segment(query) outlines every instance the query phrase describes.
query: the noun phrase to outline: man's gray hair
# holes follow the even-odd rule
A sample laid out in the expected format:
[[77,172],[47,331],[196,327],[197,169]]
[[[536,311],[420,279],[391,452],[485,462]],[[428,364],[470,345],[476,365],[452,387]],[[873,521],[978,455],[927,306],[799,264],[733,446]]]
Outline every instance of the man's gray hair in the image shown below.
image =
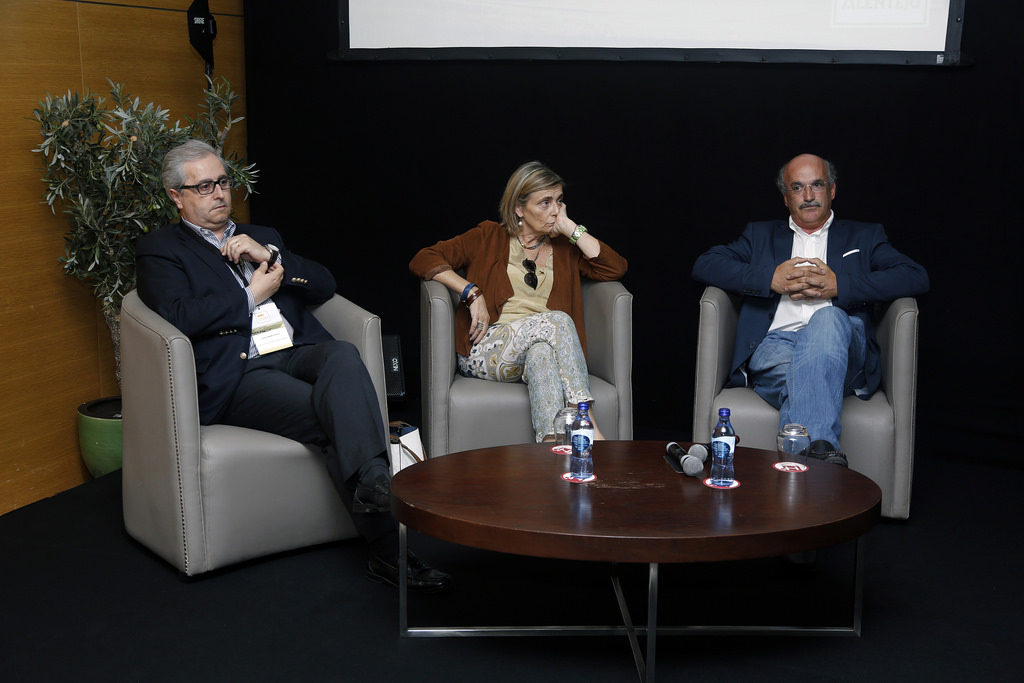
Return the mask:
[[220,153],[212,146],[201,140],[193,139],[185,142],[167,152],[162,163],[161,177],[165,191],[171,189],[180,190],[185,183],[184,165],[191,162],[197,161],[211,155],[217,158],[226,171],[227,165]]

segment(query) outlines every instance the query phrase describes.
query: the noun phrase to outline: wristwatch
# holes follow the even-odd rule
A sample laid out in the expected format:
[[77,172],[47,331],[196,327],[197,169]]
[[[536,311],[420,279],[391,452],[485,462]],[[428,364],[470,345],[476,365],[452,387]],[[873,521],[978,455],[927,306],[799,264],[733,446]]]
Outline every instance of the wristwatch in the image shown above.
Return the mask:
[[264,247],[271,253],[268,259],[267,258],[268,269],[274,265],[277,261],[279,257],[280,253],[279,248],[272,244],[268,243]]

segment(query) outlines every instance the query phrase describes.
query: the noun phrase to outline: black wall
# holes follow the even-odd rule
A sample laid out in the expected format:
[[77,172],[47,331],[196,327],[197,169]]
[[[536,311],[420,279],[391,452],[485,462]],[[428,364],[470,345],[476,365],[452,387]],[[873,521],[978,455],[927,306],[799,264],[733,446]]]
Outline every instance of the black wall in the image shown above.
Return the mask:
[[836,215],[884,222],[893,244],[929,269],[932,293],[920,299],[918,455],[968,448],[955,438],[986,424],[997,429],[1004,449],[1022,435],[1019,346],[1014,340],[1023,320],[1016,288],[1022,221],[1017,199],[1022,112],[1020,31],[1024,15],[1021,3],[967,3],[963,45],[974,65],[954,68],[927,67],[613,62],[337,62],[327,57],[337,46],[336,0],[319,0],[283,10],[280,3],[246,3],[247,90],[250,158],[262,172],[252,204],[252,220],[282,229],[290,248],[324,262],[336,275],[340,292],[382,317],[384,332],[401,335],[410,400],[392,409],[396,416],[418,422],[419,362],[418,283],[406,267],[417,249],[494,217],[506,179],[521,161],[541,159],[566,178],[568,213],[631,260],[625,284],[634,294],[634,387],[636,438],[690,438],[698,288],[688,277],[693,260],[708,246],[733,239],[749,221],[787,215],[773,179],[779,165],[800,152],[829,157],[838,167]]

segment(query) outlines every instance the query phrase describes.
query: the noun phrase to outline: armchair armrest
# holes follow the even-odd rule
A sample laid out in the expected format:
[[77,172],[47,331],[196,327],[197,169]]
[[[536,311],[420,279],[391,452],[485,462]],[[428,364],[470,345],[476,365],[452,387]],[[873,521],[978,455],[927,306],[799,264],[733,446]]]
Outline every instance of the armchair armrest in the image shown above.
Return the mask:
[[[616,394],[618,439],[631,439],[633,431],[632,384],[632,309],[633,295],[618,281],[599,282],[583,279],[582,284],[582,293],[587,351],[588,372],[594,378],[602,380],[613,386]],[[591,389],[596,390],[592,380]]]
[[199,507],[200,432],[196,373],[192,346],[188,337],[144,304],[134,289],[124,297],[121,314],[121,358],[123,418],[123,511],[126,530],[135,538],[150,538],[150,548],[180,567],[188,565],[184,548],[202,542],[202,530],[186,524],[186,512]]
[[377,395],[381,414],[386,430],[388,422],[386,378],[383,356],[381,325],[381,318],[336,293],[332,298],[311,310],[320,322],[335,339],[349,342],[356,346],[373,382]]
[[420,314],[421,386],[429,389],[430,395],[422,401],[423,430],[427,439],[429,457],[432,449],[438,453],[437,444],[446,444],[448,440],[449,410],[449,394],[456,372],[456,361],[454,337],[455,310],[449,289],[437,281],[421,281]]
[[876,334],[880,347],[882,364],[882,388],[893,412],[896,440],[894,451],[897,460],[905,461],[901,467],[898,462],[896,471],[906,478],[906,482],[897,482],[908,489],[912,471],[916,423],[916,391],[918,328],[918,308],[916,300],[910,296],[895,300],[886,306],[879,307]]
[[917,348],[917,326],[918,308],[915,298],[905,297],[879,307],[876,317],[877,323],[876,334],[880,347],[882,362],[882,388],[886,391],[890,404],[894,404],[915,393],[913,389],[916,382]]
[[618,281],[602,282],[583,280],[582,287],[588,368],[590,373],[616,386],[631,386],[632,352],[632,294]]
[[739,309],[739,298],[713,286],[707,286],[700,301],[700,310],[695,377],[693,431],[693,440],[702,442],[710,440],[713,400],[727,382],[733,350]]

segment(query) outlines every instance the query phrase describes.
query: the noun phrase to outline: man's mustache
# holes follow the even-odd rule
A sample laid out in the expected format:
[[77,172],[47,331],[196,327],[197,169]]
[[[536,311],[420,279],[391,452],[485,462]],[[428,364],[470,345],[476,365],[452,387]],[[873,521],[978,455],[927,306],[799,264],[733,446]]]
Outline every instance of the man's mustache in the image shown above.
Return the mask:
[[815,201],[804,202],[804,203],[800,204],[799,209],[811,208],[820,208],[822,203]]

